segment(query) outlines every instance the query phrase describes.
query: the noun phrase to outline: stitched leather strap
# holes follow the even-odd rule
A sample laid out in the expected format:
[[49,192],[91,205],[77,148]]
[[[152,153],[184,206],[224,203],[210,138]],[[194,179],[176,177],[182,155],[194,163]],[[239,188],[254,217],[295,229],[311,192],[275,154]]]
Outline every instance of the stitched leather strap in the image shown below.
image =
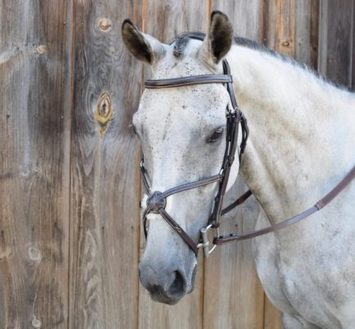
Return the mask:
[[233,83],[232,75],[218,74],[211,74],[209,75],[199,75],[168,79],[150,80],[145,80],[145,87],[149,89],[172,88],[195,85],[199,84],[224,83]]
[[222,210],[221,213],[222,216],[229,212],[236,207],[241,204],[245,202],[252,194],[253,193],[249,190],[243,194],[236,200],[231,204]]
[[223,178],[222,174],[215,175],[210,177],[201,179],[193,182],[185,183],[167,190],[164,192],[157,192],[151,193],[149,181],[147,176],[147,172],[144,166],[144,162],[143,159],[140,165],[143,184],[148,195],[147,206],[144,212],[143,217],[143,223],[144,233],[146,237],[148,232],[147,225],[148,218],[147,217],[149,213],[159,213],[161,216],[189,246],[193,252],[197,255],[198,251],[197,243],[193,241],[183,228],[165,211],[166,198],[174,194],[204,186],[219,181]]
[[162,193],[162,197],[165,198],[174,194],[204,186],[219,181],[224,177],[220,174],[209,177],[201,179],[196,181],[183,184],[177,186],[167,190],[166,191]]
[[195,254],[197,257],[198,252],[198,248],[197,245],[190,237],[181,227],[165,210],[166,209],[161,208],[159,211],[160,214],[165,220],[178,234],[187,244]]
[[213,242],[217,245],[221,245],[228,242],[244,240],[253,238],[272,232],[282,229],[299,222],[304,219],[308,217],[314,213],[318,211],[327,205],[346,188],[355,177],[355,165],[350,172],[326,195],[315,204],[315,205],[296,215],[279,223],[274,224],[268,227],[252,232],[241,235],[236,234],[232,234],[216,237]]

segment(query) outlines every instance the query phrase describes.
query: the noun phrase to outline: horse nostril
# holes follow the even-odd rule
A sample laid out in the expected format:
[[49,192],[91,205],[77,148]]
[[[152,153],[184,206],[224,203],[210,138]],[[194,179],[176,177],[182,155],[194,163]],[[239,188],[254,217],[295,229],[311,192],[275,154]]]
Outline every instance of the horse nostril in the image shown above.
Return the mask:
[[184,294],[185,294],[187,285],[186,281],[180,271],[175,271],[173,274],[175,277],[172,283],[168,289],[168,291],[167,291],[169,296],[180,296]]

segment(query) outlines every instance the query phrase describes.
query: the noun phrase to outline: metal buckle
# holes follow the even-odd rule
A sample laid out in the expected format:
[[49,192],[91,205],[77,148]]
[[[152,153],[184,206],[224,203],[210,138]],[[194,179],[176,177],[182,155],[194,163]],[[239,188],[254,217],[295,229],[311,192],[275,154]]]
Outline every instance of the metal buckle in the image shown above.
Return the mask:
[[[213,244],[213,242],[210,242],[208,238],[208,233],[210,229],[215,229],[217,234],[216,236],[218,236],[219,235],[218,228],[216,228],[212,225],[214,224],[209,224],[209,225],[205,227],[200,230],[202,238],[202,242],[197,245],[197,248],[203,248],[204,254],[204,255],[206,258],[216,249],[217,245],[214,245]],[[210,249],[210,245],[212,245],[214,246],[212,246]]]

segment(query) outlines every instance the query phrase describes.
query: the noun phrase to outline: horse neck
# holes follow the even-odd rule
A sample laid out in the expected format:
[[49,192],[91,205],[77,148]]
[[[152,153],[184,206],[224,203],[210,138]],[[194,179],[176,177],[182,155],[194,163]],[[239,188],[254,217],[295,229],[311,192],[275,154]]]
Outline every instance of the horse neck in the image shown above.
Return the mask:
[[[228,57],[232,69],[239,106],[249,121],[250,136],[241,168],[241,174],[269,216],[276,222],[295,214],[311,206],[334,186],[355,163],[351,154],[355,139],[353,126],[355,125],[354,113],[349,107],[355,107],[354,97],[349,93],[336,88],[295,64],[263,52],[234,45]],[[339,134],[349,136],[347,142],[339,141]]]

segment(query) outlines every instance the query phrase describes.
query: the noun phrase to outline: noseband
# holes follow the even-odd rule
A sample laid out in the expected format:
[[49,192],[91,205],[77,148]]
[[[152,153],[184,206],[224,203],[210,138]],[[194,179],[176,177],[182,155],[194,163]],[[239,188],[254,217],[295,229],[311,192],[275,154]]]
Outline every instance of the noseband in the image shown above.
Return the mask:
[[[239,127],[241,127],[241,134],[242,138],[238,153],[239,163],[246,146],[249,132],[246,118],[240,110],[237,103],[233,88],[233,81],[228,62],[223,59],[223,74],[217,74],[199,75],[168,79],[146,80],[145,87],[149,89],[174,88],[202,84],[220,83],[225,85],[230,98],[230,105],[227,106],[226,113],[226,146],[221,168],[220,172],[213,176],[195,181],[179,185],[163,192],[157,191],[151,191],[148,174],[144,166],[144,160],[142,159],[140,166],[143,184],[148,195],[146,208],[143,214],[144,233],[147,238],[147,216],[151,213],[160,215],[174,230],[185,242],[197,256],[198,248],[203,248],[205,256],[208,256],[217,246],[228,242],[249,239],[282,229],[303,220],[324,207],[328,204],[355,178],[355,167],[326,195],[311,207],[296,215],[281,222],[277,223],[265,228],[241,235],[234,233],[221,236],[218,229],[220,225],[220,220],[222,216],[244,202],[252,193],[248,191],[227,207],[222,209],[223,200],[229,178],[231,167],[234,161],[237,150]],[[218,192],[215,198],[211,214],[208,220],[208,225],[201,229],[201,239],[197,244],[188,234],[165,210],[167,197],[185,191],[201,187],[213,183],[219,183]],[[203,40],[204,36],[202,33],[188,33],[183,35],[197,40]],[[214,246],[210,249],[210,243],[207,236],[210,229],[215,229],[216,231],[213,241]]]
[[[148,196],[146,208],[143,215],[144,229],[145,236],[147,236],[147,217],[149,213],[159,214],[175,231],[186,243],[197,256],[199,248],[204,247],[205,253],[210,253],[207,232],[211,228],[218,228],[221,216],[232,209],[240,203],[235,203],[222,210],[222,204],[228,181],[232,164],[233,164],[237,150],[239,127],[241,127],[242,139],[238,154],[239,161],[245,149],[248,136],[248,129],[247,122],[243,114],[238,107],[233,87],[233,81],[228,62],[223,59],[223,74],[215,74],[199,75],[168,79],[148,80],[145,81],[145,87],[149,89],[174,88],[203,84],[208,84],[219,83],[225,85],[230,98],[230,103],[227,107],[226,112],[226,146],[221,168],[220,172],[213,176],[195,181],[179,185],[163,192],[155,191],[151,191],[148,176],[143,159],[140,165],[143,183]],[[165,209],[167,197],[185,191],[201,187],[213,183],[219,183],[218,193],[215,197],[212,212],[209,218],[207,227],[201,230],[202,239],[201,243],[196,243],[168,213]],[[204,38],[201,35],[189,34],[189,37],[201,40]]]

